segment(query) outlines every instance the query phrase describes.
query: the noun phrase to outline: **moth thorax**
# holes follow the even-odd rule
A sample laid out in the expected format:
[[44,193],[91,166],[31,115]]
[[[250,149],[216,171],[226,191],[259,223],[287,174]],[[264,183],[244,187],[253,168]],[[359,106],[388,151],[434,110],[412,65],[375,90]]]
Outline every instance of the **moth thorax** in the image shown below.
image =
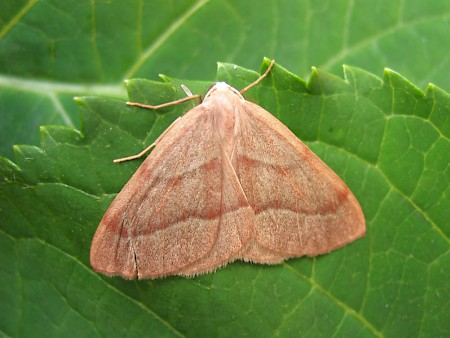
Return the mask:
[[[203,103],[207,109],[212,121],[213,128],[220,141],[221,146],[226,155],[230,157],[234,150],[237,138],[239,137],[241,131],[240,118],[241,108],[244,102],[241,95],[235,89],[224,83],[218,83],[208,93],[207,99]],[[239,94],[240,95],[236,95],[235,91]]]

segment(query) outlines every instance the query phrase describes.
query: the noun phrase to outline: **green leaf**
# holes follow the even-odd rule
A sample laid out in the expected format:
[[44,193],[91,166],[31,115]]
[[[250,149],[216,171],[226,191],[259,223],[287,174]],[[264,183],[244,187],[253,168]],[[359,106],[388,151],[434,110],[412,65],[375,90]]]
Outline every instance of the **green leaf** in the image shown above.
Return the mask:
[[182,78],[210,80],[215,76],[215,61],[230,62],[254,69],[264,56],[274,58],[295,73],[307,77],[312,66],[337,74],[341,73],[342,64],[357,66],[380,75],[385,66],[395,69],[422,88],[433,82],[448,91],[450,87],[448,48],[449,38],[450,2],[445,0],[424,1],[412,0],[349,1],[343,0],[310,1],[304,0],[261,1],[257,0],[177,0],[125,1],[119,0],[99,1],[77,0],[1,0],[0,5],[0,153],[13,159],[13,144],[39,144],[38,126],[58,123],[80,128],[79,120],[72,100],[72,96],[97,95],[126,98],[122,80],[139,77],[154,79],[161,73]]
[[[442,337],[449,335],[450,261],[449,247],[450,173],[450,96],[432,84],[424,93],[407,80],[391,70],[386,70],[382,79],[358,68],[345,66],[343,79],[315,68],[307,83],[277,64],[264,81],[245,95],[270,111],[311,147],[350,187],[362,205],[367,222],[367,236],[332,253],[314,258],[291,259],[281,265],[267,266],[236,262],[213,273],[192,278],[172,277],[156,280],[131,281],[103,276],[92,271],[89,262],[90,243],[97,225],[110,202],[143,160],[112,164],[112,159],[136,153],[152,142],[175,119],[195,103],[189,102],[155,111],[126,106],[123,100],[100,97],[83,97],[76,100],[81,111],[82,133],[67,127],[55,126],[41,127],[41,146],[15,146],[15,164],[4,157],[1,162],[0,200],[1,240],[0,250],[2,315],[0,321],[1,332],[7,336],[190,336],[283,336]],[[164,77],[164,83],[138,79],[126,82],[130,100],[156,104],[185,96],[179,85],[184,82],[195,92],[205,93],[211,82],[183,81]],[[231,64],[219,63],[216,78],[240,88],[258,78],[258,73]]]
[[[0,2],[0,153],[10,158],[0,160],[0,268],[1,283],[0,332],[6,336],[72,336],[165,335],[208,336],[246,335],[313,336],[449,336],[449,257],[448,136],[450,132],[448,93],[450,86],[448,50],[450,2],[442,0],[428,2],[415,0],[349,1],[345,0],[305,1],[214,0],[136,1],[4,0]],[[191,108],[192,103],[156,114],[122,107],[126,94],[122,80],[137,77],[155,79],[160,74],[209,82],[173,81],[171,86],[141,83],[143,101],[162,102],[184,95],[177,84],[184,82],[195,92],[204,92],[216,75],[215,62],[230,62],[254,69],[265,55],[305,78],[310,77],[310,67],[315,65],[308,84],[287,72],[271,86],[266,82],[246,96],[268,109],[285,123],[344,178],[361,201],[368,221],[368,237],[318,260],[296,259],[281,267],[260,267],[238,262],[213,274],[190,280],[176,278],[151,282],[130,282],[100,277],[89,270],[88,257],[91,238],[101,215],[140,162],[112,166],[111,159],[137,152],[155,139],[182,110]],[[217,79],[224,79],[241,88],[257,75],[219,63]],[[418,88],[392,71],[385,71],[382,79],[353,67],[344,67],[346,81],[323,71],[341,75],[343,64],[358,66],[378,75],[388,66],[412,81]],[[99,95],[103,97],[77,99],[83,113],[81,124],[73,96]],[[12,145],[41,143],[40,147]]]

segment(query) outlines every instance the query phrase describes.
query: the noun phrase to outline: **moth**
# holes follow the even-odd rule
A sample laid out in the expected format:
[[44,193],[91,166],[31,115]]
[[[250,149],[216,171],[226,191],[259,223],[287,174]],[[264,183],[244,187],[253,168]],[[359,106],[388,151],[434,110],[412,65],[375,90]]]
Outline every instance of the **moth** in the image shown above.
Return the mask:
[[[277,264],[294,257],[322,255],[343,246],[365,235],[365,219],[359,203],[343,181],[284,125],[263,108],[245,99],[242,94],[265,78],[274,65],[274,60],[259,79],[240,91],[223,82],[216,83],[207,93],[203,102],[178,119],[148,148],[139,154],[115,162],[142,157],[151,147],[155,147],[114,200],[103,217],[93,238],[90,255],[91,264],[94,270],[110,276],[119,275],[127,279],[157,278],[172,275],[193,276],[214,271],[232,261],[241,260],[254,263]],[[190,95],[186,98],[159,106],[149,106],[133,102],[128,105],[154,109],[192,99],[199,95]]]

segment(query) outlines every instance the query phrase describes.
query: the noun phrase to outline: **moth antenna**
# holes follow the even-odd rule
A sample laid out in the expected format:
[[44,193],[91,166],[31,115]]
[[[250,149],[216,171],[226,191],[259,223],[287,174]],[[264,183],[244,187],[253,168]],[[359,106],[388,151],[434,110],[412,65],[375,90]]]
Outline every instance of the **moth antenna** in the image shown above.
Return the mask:
[[[188,101],[197,98],[202,102],[201,95],[199,94],[194,95],[185,85],[181,84],[181,87],[185,93],[186,93],[187,97],[173,101],[158,105],[149,105],[133,102],[125,102],[129,106],[134,106],[146,109],[153,109],[153,110],[162,108],[174,105]],[[118,159],[114,159],[113,163],[118,163],[136,159],[140,158],[146,154],[150,150],[157,145],[158,141],[167,133],[179,118],[177,118],[154,142],[138,154]]]
[[265,72],[256,80],[248,85],[240,91],[241,94],[245,93],[245,92],[259,83],[266,77],[273,67],[274,63],[275,65],[275,60],[272,60]]
[[152,110],[160,109],[166,107],[175,105],[191,100],[198,98],[201,99],[201,95],[197,94],[195,95],[189,96],[184,98],[169,102],[158,105],[149,105],[133,102],[127,102],[125,103],[129,106],[134,106],[146,109],[154,109]]

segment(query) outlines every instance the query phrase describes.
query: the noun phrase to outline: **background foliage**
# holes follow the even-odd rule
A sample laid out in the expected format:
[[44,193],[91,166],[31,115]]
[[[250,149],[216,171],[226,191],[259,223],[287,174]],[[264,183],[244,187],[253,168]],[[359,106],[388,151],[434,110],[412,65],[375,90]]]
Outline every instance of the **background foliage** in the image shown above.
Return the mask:
[[[143,336],[229,336],[238,334],[252,336],[417,336],[444,337],[450,334],[449,240],[450,122],[449,79],[450,5],[447,1],[225,1],[16,1],[8,0],[0,2],[0,153],[5,156],[1,164],[0,199],[0,299],[0,332],[5,336]],[[152,141],[188,104],[157,114],[124,108],[122,100],[126,97],[123,79],[141,77],[156,80],[159,73],[200,82],[183,81],[194,91],[202,91],[215,79],[225,80],[240,88],[258,74],[226,64],[220,64],[216,73],[216,61],[230,62],[256,70],[264,56],[275,59],[292,74],[278,66],[267,80],[247,96],[270,111],[299,136],[345,180],[360,201],[368,222],[368,236],[327,256],[291,260],[281,266],[265,267],[237,262],[212,274],[191,279],[174,277],[153,281],[127,281],[100,276],[90,270],[88,256],[91,237],[107,206],[140,163],[136,161],[113,167],[110,159],[133,153]],[[131,97],[140,101],[165,102],[181,95],[178,80],[161,85],[144,81],[131,81],[128,88]],[[356,65],[378,76],[353,67],[342,68],[342,64]],[[77,99],[78,109],[73,96],[101,96]],[[40,145],[14,147],[14,144]]]

